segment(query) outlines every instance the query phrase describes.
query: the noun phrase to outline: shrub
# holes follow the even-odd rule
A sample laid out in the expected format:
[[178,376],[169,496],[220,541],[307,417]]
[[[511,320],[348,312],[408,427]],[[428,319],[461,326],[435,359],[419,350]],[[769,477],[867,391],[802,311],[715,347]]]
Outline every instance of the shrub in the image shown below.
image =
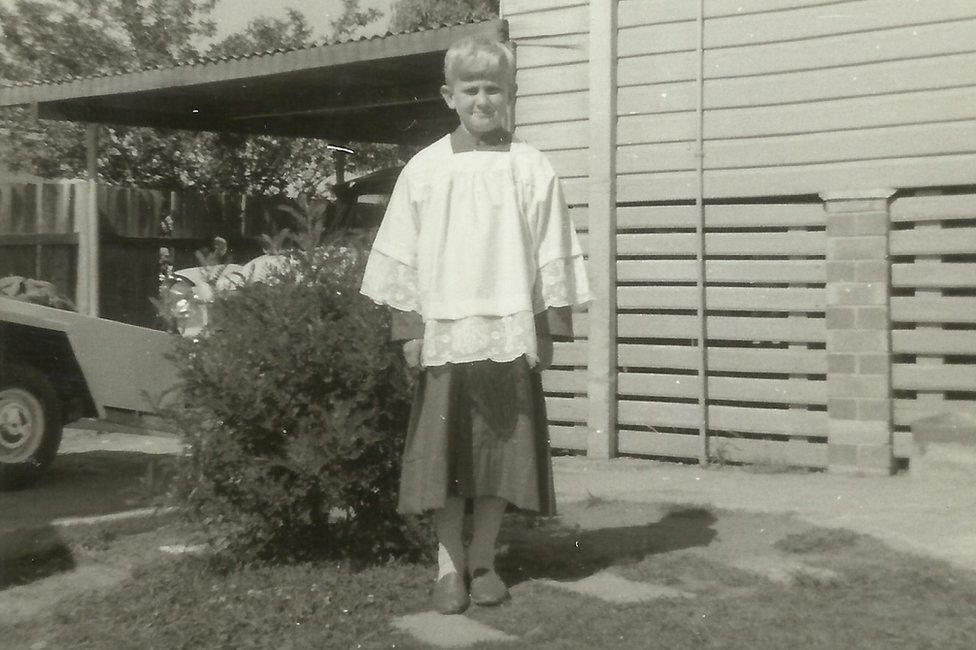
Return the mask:
[[214,546],[243,561],[262,559],[297,559],[324,555],[380,560],[396,556],[413,559],[427,551],[430,534],[415,520],[401,518],[395,511],[399,466],[409,411],[411,383],[397,346],[388,343],[388,312],[358,293],[366,255],[366,237],[359,236],[291,254],[291,263],[268,283],[249,284],[215,296],[207,329],[196,339],[180,339],[174,356],[180,368],[185,405],[176,420],[189,445],[177,493],[204,528]]

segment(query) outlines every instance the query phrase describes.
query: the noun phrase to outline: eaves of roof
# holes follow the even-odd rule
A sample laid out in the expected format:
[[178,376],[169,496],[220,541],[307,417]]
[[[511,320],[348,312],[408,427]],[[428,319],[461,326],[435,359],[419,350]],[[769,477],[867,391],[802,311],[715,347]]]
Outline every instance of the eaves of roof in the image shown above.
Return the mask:
[[0,106],[32,104],[40,118],[152,127],[327,138],[332,140],[423,143],[451,128],[453,116],[442,104],[438,90],[442,80],[442,56],[453,40],[474,34],[502,41],[507,40],[507,22],[499,18],[485,21],[451,24],[407,32],[318,44],[304,48],[275,50],[234,57],[206,58],[171,66],[80,78],[52,80],[0,87]]

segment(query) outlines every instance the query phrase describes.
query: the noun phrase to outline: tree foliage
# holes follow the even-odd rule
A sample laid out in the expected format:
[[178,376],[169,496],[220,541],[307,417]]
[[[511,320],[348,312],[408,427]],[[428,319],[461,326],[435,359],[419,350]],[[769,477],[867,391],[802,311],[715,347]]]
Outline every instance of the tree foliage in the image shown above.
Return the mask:
[[286,10],[287,20],[262,16],[254,19],[240,32],[230,35],[209,48],[207,55],[213,57],[222,57],[237,56],[279,48],[301,48],[312,44],[312,30],[305,16],[299,11],[290,8]]
[[[193,52],[194,38],[212,36],[215,25],[207,19],[216,0],[154,0],[151,4],[134,0],[67,0],[57,3],[40,0],[17,0],[11,7],[0,6],[0,78],[7,82],[49,80],[117,73],[157,65],[171,65]],[[83,126],[65,122],[39,122],[26,109],[14,108],[3,111],[2,126],[5,136],[5,162],[10,168],[49,177],[82,175],[85,164]],[[156,142],[135,130],[128,129],[109,132],[100,162],[108,180],[126,182],[134,177],[148,185],[178,186],[182,168],[175,159],[192,155],[193,145],[176,135]]]
[[[211,13],[216,0],[18,0],[10,6],[0,5],[0,82],[25,82],[117,73],[159,66],[170,66],[204,57],[236,56],[280,48],[302,48],[313,44],[313,32],[304,14],[290,9],[284,19],[256,17],[244,29],[202,49],[198,44],[215,33]],[[324,140],[113,127],[103,129],[98,163],[101,177],[111,183],[168,189],[229,190],[269,194],[323,193],[333,172],[332,154]],[[0,111],[0,151],[8,168],[47,177],[82,177],[85,170],[84,127],[71,122],[37,121],[25,107]],[[357,152],[347,163],[348,172],[367,171],[402,160],[398,147],[354,146]],[[344,12],[332,25],[337,39],[351,35],[357,28],[380,17],[375,9],[361,10],[358,0],[344,0]]]
[[197,38],[213,36],[215,26],[209,15],[218,0],[62,0],[58,2],[43,0],[16,0],[10,8],[0,5],[0,28],[3,38],[0,44],[0,77],[8,81],[26,81],[112,73],[161,65],[171,65],[182,59],[191,58],[197,54],[192,42]]
[[405,31],[439,25],[437,24],[492,18],[499,16],[499,0],[399,0],[393,7],[393,15],[391,25],[391,31]]
[[382,17],[383,13],[375,8],[361,9],[359,0],[343,0],[343,14],[336,20],[331,23],[334,38],[342,38],[352,36],[358,28],[366,27],[370,23]]

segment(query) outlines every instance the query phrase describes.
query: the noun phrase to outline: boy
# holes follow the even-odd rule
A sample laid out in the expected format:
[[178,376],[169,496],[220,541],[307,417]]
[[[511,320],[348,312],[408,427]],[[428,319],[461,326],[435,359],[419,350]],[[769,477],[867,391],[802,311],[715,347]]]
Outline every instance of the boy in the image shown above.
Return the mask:
[[[582,253],[553,169],[539,151],[512,139],[507,127],[514,90],[514,57],[504,45],[487,39],[467,38],[454,43],[446,54],[443,99],[459,116],[459,128],[421,151],[406,165],[397,182],[372,249],[363,280],[362,293],[394,308],[393,339],[403,341],[407,363],[422,369],[415,396],[403,461],[398,508],[401,513],[432,512],[438,540],[438,577],[434,590],[435,607],[442,613],[462,613],[472,600],[479,605],[496,605],[508,597],[507,588],[494,569],[495,542],[507,504],[551,516],[555,508],[544,401],[539,373],[551,360],[552,336],[572,337],[570,306],[590,300]],[[473,501],[473,536],[467,550],[461,537],[466,498]]]

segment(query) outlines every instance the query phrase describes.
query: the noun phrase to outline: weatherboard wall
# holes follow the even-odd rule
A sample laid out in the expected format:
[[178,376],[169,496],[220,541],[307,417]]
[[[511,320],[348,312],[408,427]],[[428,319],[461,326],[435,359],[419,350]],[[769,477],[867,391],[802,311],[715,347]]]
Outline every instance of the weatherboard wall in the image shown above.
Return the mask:
[[[893,325],[889,393],[895,411],[887,425],[897,430],[888,443],[897,458],[911,454],[907,429],[916,416],[954,409],[976,414],[972,390],[976,365],[956,348],[972,326],[968,290],[957,286],[972,265],[967,253],[914,251],[906,242],[967,244],[972,221],[959,218],[937,233],[931,219],[916,223],[901,215],[917,193],[951,194],[955,212],[976,213],[976,198],[964,189],[976,184],[976,3],[966,0],[919,2],[908,0],[704,0],[704,58],[697,51],[698,2],[683,0],[620,0],[613,5],[616,39],[612,42],[615,115],[609,161],[592,149],[591,57],[605,56],[608,43],[589,40],[594,11],[608,3],[565,0],[505,0],[501,5],[517,52],[519,89],[515,115],[518,135],[546,152],[563,179],[567,197],[599,281],[611,282],[614,354],[617,360],[614,451],[694,458],[699,453],[695,430],[701,419],[697,329],[697,254],[706,255],[710,455],[719,460],[831,466],[840,447],[828,445],[831,418],[866,418],[865,413],[842,413],[832,395],[839,345],[863,332],[832,333],[831,304],[850,287],[828,272],[844,216],[827,218],[823,196],[850,196],[887,188],[897,192],[884,209],[891,214],[889,246],[914,253],[894,260],[894,280],[885,283]],[[586,367],[596,336],[557,349],[556,365],[545,376],[555,446],[592,450]],[[601,163],[612,170],[614,209],[609,218],[616,234],[607,259],[591,214],[591,171]],[[706,235],[704,252],[697,244],[697,142],[701,128]],[[607,330],[578,313],[579,335]],[[702,122],[697,115],[699,62],[703,71]],[[942,342],[921,357],[910,346]],[[950,279],[934,279],[950,263]]]
[[[705,0],[704,84],[705,196],[711,198],[796,195],[872,187],[912,187],[970,183],[976,159],[976,4],[968,0],[921,2],[914,0]],[[694,199],[696,192],[697,4],[686,0],[619,0],[617,7],[617,188],[619,201]],[[519,57],[517,121],[525,139],[548,151],[565,178],[572,198],[581,199],[588,164],[586,147],[588,20],[589,3],[548,0],[507,0],[503,7]]]
[[[588,217],[587,211],[588,171],[577,163],[586,160],[588,149],[588,57],[587,44],[589,31],[587,3],[504,0],[502,11],[509,24],[509,35],[516,47],[518,96],[515,109],[517,136],[545,152],[563,180],[564,191],[585,253],[589,256]],[[587,422],[588,414],[587,381],[589,319],[586,310],[574,313],[575,341],[555,343],[553,367],[543,375],[552,443],[556,448],[586,450],[588,437]]]

